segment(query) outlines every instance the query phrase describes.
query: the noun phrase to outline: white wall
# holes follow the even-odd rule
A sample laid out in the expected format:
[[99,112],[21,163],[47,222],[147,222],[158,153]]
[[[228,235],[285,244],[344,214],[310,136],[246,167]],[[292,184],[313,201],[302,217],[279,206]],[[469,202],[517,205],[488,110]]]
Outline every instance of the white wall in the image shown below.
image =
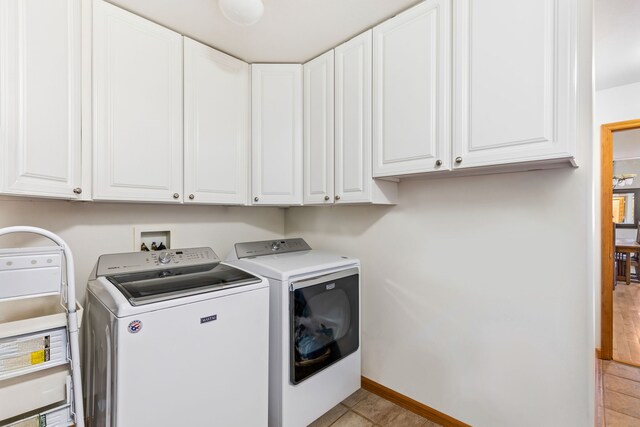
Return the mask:
[[[604,124],[629,120],[640,119],[640,82],[633,84],[615,87],[595,92],[594,102],[594,154],[593,158],[594,176],[594,194],[600,194],[600,184],[600,126]],[[594,243],[596,250],[594,254],[594,262],[599,284],[600,270],[600,200],[596,196],[594,205],[597,228]],[[601,303],[599,286],[595,292],[594,309],[596,314],[595,321],[596,343],[600,347],[601,320],[600,311]],[[629,237],[629,232],[621,231],[620,237]],[[631,237],[635,237],[635,231]]]
[[398,206],[290,208],[285,214],[286,237],[303,236],[313,247],[329,249],[362,259],[363,375],[455,418],[478,427],[544,426],[581,427],[593,425],[594,367],[593,183],[592,146],[590,2],[580,2],[581,21],[578,144],[578,168],[473,177],[402,181],[399,185]]
[[595,94],[594,105],[595,125],[599,127],[602,124],[636,119],[640,119],[640,82],[628,85],[619,86],[604,90],[598,91]]
[[[209,246],[221,257],[226,258],[236,241],[263,240],[282,237],[284,233],[284,216],[283,209],[251,207],[184,206],[151,204],[127,204],[33,200],[14,198],[1,198],[0,203],[0,227],[16,225],[28,225],[42,227],[60,235],[71,247],[75,259],[78,299],[83,302],[87,279],[99,255],[107,253],[129,252],[133,250],[134,238],[133,225],[173,224],[172,248]],[[48,245],[46,240],[35,240],[27,235],[0,237],[0,247],[11,247],[26,244]]]
[[588,167],[577,170],[558,170],[464,178],[401,182],[397,207],[292,208],[286,214],[286,235],[305,237],[313,247],[335,250],[362,259],[363,375],[397,391],[474,426],[588,426],[587,413],[588,367],[593,351],[586,251],[588,223],[584,195],[589,176]]

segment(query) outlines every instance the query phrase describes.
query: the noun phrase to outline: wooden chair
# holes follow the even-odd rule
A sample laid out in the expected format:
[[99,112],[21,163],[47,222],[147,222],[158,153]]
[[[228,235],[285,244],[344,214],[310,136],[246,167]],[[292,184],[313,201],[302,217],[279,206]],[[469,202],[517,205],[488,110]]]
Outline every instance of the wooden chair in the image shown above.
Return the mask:
[[619,281],[626,281],[626,260],[625,253],[619,252],[615,252],[614,265],[614,291],[618,280]]
[[[640,282],[640,252],[636,252],[631,255],[629,262],[631,263],[632,271],[631,276],[631,280],[636,282]],[[637,228],[636,239],[636,243],[640,243],[640,221],[638,221]]]

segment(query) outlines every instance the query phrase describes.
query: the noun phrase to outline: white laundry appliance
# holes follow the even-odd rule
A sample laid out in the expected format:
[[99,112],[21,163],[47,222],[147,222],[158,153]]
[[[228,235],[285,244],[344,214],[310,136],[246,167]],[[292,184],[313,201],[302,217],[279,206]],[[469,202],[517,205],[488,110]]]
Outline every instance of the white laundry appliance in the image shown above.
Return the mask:
[[268,367],[268,281],[240,269],[222,263],[210,247],[189,249],[102,255],[98,260],[88,284],[84,345],[85,351],[85,384],[87,415],[92,426],[126,427],[155,426],[203,426],[246,427],[267,425]]
[[270,286],[269,427],[304,427],[360,388],[361,376],[360,323],[360,267],[359,260],[320,250],[312,250],[302,238],[271,241],[237,243],[226,262],[267,278]]

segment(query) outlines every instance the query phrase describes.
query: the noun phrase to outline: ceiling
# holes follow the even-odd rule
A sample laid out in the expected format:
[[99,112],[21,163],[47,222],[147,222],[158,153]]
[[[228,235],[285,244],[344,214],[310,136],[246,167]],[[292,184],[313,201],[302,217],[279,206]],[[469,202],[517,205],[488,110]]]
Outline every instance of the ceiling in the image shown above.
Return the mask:
[[595,0],[594,5],[595,27],[595,70],[596,90],[606,89],[611,87],[629,84],[640,81],[640,0]]
[[265,9],[263,17],[258,23],[248,27],[239,26],[225,19],[219,10],[217,0],[108,0],[112,3],[248,62],[287,62],[300,63],[305,62],[347,40],[374,25],[419,2],[421,0],[263,0]]
[[[217,0],[108,0],[115,4],[190,37],[251,63],[262,62],[304,62],[343,42],[372,26],[421,1],[417,0],[263,0],[265,8],[264,16],[257,24],[247,27],[237,25],[224,18],[219,9]],[[640,81],[640,0],[594,0],[595,28],[595,78],[596,90],[633,83]]]
[[640,129],[630,129],[632,130],[617,131],[613,133],[613,159],[616,160],[640,158]]

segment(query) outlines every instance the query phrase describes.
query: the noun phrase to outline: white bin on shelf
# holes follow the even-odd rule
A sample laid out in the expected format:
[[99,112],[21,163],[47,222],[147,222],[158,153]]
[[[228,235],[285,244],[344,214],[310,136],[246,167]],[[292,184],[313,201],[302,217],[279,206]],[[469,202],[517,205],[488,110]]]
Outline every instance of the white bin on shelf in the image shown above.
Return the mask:
[[[66,323],[66,311],[60,303],[60,295],[47,295],[45,296],[24,298],[9,300],[0,300],[0,380],[66,363],[69,359]],[[83,308],[77,303],[78,324],[82,316]]]
[[9,424],[5,427],[43,427],[48,426],[55,427],[69,425],[68,421],[71,417],[72,413],[70,404],[66,404],[58,407],[53,408],[38,414],[32,415]]
[[41,408],[61,402],[66,403],[68,398],[67,393],[67,382],[70,372],[68,365],[61,365],[56,367],[0,381],[0,402],[4,402],[0,407],[0,425],[2,425],[4,420],[15,417],[26,412],[32,411],[35,408]]
[[[20,335],[42,330],[52,329],[67,326],[67,313],[65,308],[61,303],[59,294],[14,299],[0,300],[0,339],[14,335]],[[78,318],[78,327],[80,327],[82,318],[83,309],[80,305],[76,303]]]

